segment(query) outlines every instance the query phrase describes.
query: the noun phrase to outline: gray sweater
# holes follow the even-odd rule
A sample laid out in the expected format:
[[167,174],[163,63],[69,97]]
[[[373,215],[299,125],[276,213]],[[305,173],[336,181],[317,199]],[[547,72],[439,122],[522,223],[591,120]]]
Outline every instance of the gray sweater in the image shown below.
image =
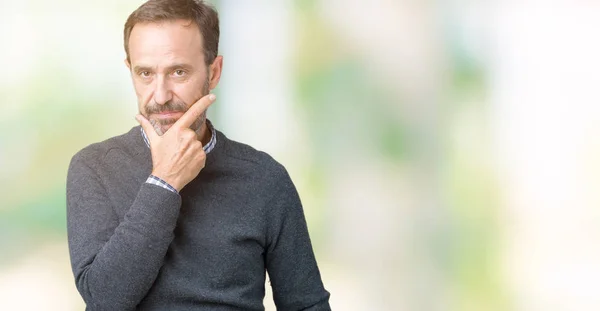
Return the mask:
[[276,305],[279,310],[329,310],[329,293],[324,289],[309,237],[300,199],[286,169],[265,153],[229,139],[217,130],[217,146],[207,156],[206,166],[194,180],[184,187],[179,194],[145,182],[152,169],[151,155],[141,136],[139,127],[135,127],[127,133],[84,148],[72,158],[67,179],[67,205],[69,250],[77,288],[90,310],[263,310],[265,269],[269,275]]

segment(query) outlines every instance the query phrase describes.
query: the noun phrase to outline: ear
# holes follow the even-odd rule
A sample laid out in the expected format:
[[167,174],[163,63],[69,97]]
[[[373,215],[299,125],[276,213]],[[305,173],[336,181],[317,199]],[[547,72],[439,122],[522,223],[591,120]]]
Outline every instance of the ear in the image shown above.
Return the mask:
[[209,77],[210,81],[209,84],[210,90],[215,89],[218,84],[219,83],[222,71],[223,63],[223,57],[219,55],[215,59],[209,68]]

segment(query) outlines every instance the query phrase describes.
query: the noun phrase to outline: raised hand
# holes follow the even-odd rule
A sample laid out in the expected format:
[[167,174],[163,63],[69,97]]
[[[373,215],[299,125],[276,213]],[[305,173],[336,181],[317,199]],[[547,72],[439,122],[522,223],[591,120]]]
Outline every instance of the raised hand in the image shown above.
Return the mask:
[[184,115],[179,119],[161,136],[158,135],[150,122],[143,115],[137,115],[136,119],[140,124],[144,130],[148,138],[151,150],[153,166],[152,174],[162,179],[179,191],[199,174],[204,167],[206,160],[206,154],[203,149],[202,143],[195,132],[190,127],[210,105],[214,102],[216,98],[214,94],[208,94],[200,99],[192,105]]

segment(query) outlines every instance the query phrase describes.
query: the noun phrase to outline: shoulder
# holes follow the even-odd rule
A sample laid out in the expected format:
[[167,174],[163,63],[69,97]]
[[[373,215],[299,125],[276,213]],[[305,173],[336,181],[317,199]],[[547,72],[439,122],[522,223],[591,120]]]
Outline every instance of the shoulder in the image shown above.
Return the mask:
[[258,150],[251,146],[228,138],[223,134],[218,132],[219,138],[224,141],[223,147],[224,149],[221,155],[225,165],[241,174],[252,176],[257,182],[266,183],[264,185],[273,187],[282,182],[287,182],[290,178],[287,171],[283,165],[266,152]]
[[109,138],[103,141],[91,144],[78,151],[71,159],[71,167],[75,164],[84,164],[92,167],[104,161],[105,158],[108,153],[113,150],[117,150],[129,153],[135,152],[136,143],[135,142],[137,136],[139,136],[139,140],[142,140],[139,127],[132,127],[134,128],[123,134]]

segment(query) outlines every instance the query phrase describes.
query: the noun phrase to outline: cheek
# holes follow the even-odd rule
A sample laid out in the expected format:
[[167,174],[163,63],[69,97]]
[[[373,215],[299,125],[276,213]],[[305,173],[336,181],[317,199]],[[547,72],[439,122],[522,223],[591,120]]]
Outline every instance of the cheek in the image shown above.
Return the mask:
[[195,103],[202,95],[202,91],[203,85],[196,81],[192,82],[193,81],[188,81],[185,83],[179,84],[175,86],[173,91],[175,96],[186,104],[188,107]]
[[150,100],[151,100],[152,96],[152,89],[149,85],[137,82],[138,83],[134,82],[134,86],[138,103],[138,105],[140,108],[147,105]]

